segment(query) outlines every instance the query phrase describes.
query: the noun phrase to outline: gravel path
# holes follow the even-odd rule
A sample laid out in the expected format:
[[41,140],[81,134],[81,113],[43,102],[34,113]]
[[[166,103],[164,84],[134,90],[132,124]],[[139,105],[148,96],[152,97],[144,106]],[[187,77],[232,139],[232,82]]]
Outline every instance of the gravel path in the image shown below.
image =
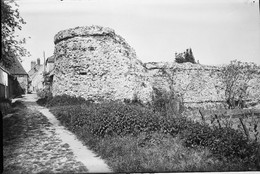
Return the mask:
[[[66,173],[111,172],[104,162],[98,158],[80,142],[76,138],[73,134],[68,131],[62,126],[60,126],[58,120],[52,115],[47,115],[48,118],[43,114],[49,111],[45,108],[39,106],[35,103],[36,99],[36,95],[26,95],[21,99],[26,107],[17,112],[11,116],[3,119],[4,126],[3,139],[3,155],[4,173]],[[94,163],[90,162],[94,160]]]

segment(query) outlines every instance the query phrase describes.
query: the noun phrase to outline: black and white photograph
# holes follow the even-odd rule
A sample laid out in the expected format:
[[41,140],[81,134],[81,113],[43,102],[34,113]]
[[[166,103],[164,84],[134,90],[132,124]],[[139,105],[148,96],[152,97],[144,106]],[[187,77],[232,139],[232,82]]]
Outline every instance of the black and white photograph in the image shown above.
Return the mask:
[[257,174],[260,170],[260,7],[259,0],[1,0],[1,47],[0,70],[0,109],[2,125],[1,173],[8,174],[91,173],[237,173]]

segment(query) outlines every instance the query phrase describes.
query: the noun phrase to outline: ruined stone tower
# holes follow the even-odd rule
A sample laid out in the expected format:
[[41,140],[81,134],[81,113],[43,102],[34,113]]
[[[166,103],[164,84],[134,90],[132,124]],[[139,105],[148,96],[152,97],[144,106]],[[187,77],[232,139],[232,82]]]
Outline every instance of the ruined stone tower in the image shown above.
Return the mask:
[[146,70],[141,62],[136,57],[135,51],[131,48],[121,36],[115,34],[114,30],[98,26],[91,26],[87,27],[78,27],[58,32],[55,36],[54,40],[55,46],[55,50],[54,54],[55,58],[55,64],[53,84],[53,96],[65,94],[75,96],[79,96],[97,101],[103,100],[132,99],[136,97],[144,102],[150,101],[151,99],[152,88],[146,77]]

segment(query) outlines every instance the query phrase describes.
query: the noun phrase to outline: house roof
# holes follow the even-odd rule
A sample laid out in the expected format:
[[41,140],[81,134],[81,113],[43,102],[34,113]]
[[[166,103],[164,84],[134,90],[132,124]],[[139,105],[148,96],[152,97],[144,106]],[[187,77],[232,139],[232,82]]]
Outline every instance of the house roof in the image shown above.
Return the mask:
[[49,57],[48,57],[46,61],[46,65],[48,63],[54,63],[54,55]]
[[43,66],[44,65],[40,65],[36,64],[28,73],[29,76],[31,77],[32,76],[40,70]]
[[28,75],[24,69],[22,65],[19,60],[15,57],[14,56],[13,61],[10,67],[6,67],[6,69],[10,74],[15,75]]
[[4,68],[4,67],[0,65],[0,69],[5,72],[9,75],[10,75],[9,71]]

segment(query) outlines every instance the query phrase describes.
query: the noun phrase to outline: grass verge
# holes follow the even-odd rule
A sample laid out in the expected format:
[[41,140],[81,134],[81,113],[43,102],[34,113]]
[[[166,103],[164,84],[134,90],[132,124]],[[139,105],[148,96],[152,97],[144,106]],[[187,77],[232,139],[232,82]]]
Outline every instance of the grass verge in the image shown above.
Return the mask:
[[104,159],[114,172],[167,172],[200,171],[241,171],[256,170],[255,165],[254,147],[250,142],[246,142],[239,132],[227,129],[222,130],[218,129],[213,130],[207,127],[187,121],[184,119],[179,120],[173,119],[158,119],[158,113],[153,114],[149,109],[115,103],[93,104],[80,103],[72,105],[67,104],[63,107],[59,99],[59,103],[56,107],[53,101],[50,110],[61,122],[66,127],[74,133],[89,147]]

